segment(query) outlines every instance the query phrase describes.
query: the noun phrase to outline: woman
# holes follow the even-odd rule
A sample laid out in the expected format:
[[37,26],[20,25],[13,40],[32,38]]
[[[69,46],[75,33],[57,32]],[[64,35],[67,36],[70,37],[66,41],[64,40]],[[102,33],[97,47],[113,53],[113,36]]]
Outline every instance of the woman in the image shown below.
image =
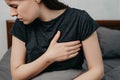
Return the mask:
[[[10,5],[10,10],[11,16],[16,16],[17,18],[13,27],[11,31],[12,37],[12,42],[11,63],[11,71],[13,80],[26,80],[31,79],[37,76],[54,71],[61,71],[73,69],[74,70],[82,71],[82,66],[84,58],[84,55],[87,62],[88,67],[88,71],[87,71],[82,74],[78,76],[73,78],[75,80],[98,80],[102,79],[103,73],[103,65],[101,53],[97,37],[96,31],[95,31],[98,27],[98,26],[90,16],[85,11],[72,8],[69,7],[61,3],[57,0],[5,0],[8,5],[9,7]],[[82,48],[81,46],[82,43]]]

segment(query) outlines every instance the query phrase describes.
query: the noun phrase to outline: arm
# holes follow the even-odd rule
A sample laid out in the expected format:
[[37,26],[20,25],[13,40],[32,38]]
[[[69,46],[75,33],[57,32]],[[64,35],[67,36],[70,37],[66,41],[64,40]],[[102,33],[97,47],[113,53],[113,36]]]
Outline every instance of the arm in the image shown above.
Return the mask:
[[[77,41],[62,43],[57,43],[57,39],[58,40],[60,36],[60,32],[58,32],[55,36],[51,42],[49,47],[47,51],[44,54],[34,61],[29,63],[25,64],[25,60],[26,52],[25,43],[14,36],[12,36],[13,41],[12,44],[11,60],[11,71],[13,80],[26,80],[30,79],[41,72],[51,64],[56,61],[63,61],[71,58],[76,56],[79,50],[80,50],[79,46],[80,48],[80,43],[81,42]],[[72,50],[76,50],[77,51],[73,51],[75,52],[71,54],[68,52]],[[68,56],[69,54],[69,58]]]
[[104,72],[103,64],[102,57],[99,45],[97,35],[95,31],[90,37],[83,41],[82,42],[84,52],[88,67],[88,71],[84,73],[75,79],[73,80],[101,80],[103,76]]
[[36,75],[43,70],[49,65],[53,62],[48,62],[48,60],[43,56],[42,56],[36,60],[30,63],[26,64],[25,63],[25,58],[26,54],[25,43],[17,38],[13,36],[12,38],[13,40],[12,46],[11,59],[11,71],[13,80],[24,80],[29,79],[34,76]]

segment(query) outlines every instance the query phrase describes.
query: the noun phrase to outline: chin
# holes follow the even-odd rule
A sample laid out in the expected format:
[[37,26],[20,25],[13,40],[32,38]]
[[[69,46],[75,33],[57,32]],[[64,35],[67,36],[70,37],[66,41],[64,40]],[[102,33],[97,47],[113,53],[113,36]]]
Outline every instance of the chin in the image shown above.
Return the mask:
[[30,24],[35,20],[23,20],[23,23],[26,25]]
[[24,24],[27,25],[31,23],[32,22],[27,21],[23,21]]

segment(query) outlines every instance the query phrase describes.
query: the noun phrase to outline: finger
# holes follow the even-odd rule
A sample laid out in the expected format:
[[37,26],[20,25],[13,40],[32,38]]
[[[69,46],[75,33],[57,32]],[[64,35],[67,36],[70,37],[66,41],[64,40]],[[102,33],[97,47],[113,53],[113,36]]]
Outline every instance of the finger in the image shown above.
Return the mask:
[[53,44],[55,44],[58,40],[60,36],[60,31],[57,31],[57,32],[51,42]]
[[74,53],[76,54],[68,55],[68,59],[70,59],[78,55],[78,52]]
[[79,44],[77,45],[68,47],[68,49],[67,47],[68,51],[74,50],[81,47],[81,44]]
[[79,48],[69,51],[69,54],[74,54],[80,50],[80,48]]
[[79,40],[75,41],[72,41],[68,42],[64,42],[63,41],[64,45],[69,46],[73,46],[81,43],[80,42]]

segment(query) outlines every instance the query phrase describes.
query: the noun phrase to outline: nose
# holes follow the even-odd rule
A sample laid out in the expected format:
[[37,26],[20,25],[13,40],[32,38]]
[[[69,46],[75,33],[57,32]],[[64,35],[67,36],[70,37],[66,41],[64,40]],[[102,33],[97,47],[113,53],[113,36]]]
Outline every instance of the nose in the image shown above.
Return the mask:
[[10,15],[13,17],[18,15],[17,10],[13,8],[11,8],[10,11]]

